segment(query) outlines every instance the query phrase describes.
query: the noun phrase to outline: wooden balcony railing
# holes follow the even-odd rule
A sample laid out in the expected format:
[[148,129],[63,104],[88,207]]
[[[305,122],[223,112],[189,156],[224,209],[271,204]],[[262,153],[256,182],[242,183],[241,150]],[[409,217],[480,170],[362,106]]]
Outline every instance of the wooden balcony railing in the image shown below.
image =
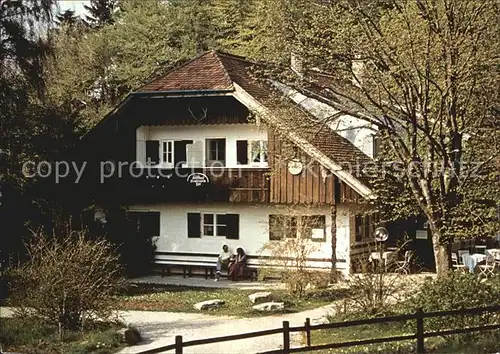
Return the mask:
[[224,168],[183,168],[181,169],[151,169],[135,170],[126,176],[108,181],[109,186],[113,185],[115,192],[122,192],[127,197],[135,202],[158,201],[224,201],[248,203],[269,203],[269,170],[265,168],[244,168],[240,169]]

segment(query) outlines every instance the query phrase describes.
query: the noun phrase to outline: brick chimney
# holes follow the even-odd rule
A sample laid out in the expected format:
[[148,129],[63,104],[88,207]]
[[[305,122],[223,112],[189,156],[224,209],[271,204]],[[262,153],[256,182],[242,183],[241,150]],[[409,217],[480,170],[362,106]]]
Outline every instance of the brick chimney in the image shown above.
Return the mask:
[[351,62],[351,67],[353,76],[352,79],[352,83],[356,86],[360,86],[361,83],[362,85],[363,79],[364,70],[365,68],[365,64],[363,60],[361,60],[359,55],[356,55],[354,59]]

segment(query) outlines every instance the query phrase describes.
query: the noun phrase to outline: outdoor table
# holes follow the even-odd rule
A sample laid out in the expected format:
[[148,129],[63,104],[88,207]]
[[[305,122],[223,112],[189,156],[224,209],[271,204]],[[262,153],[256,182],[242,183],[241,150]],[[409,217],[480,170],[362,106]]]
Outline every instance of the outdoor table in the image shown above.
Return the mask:
[[485,251],[485,255],[487,256],[491,256],[495,258],[496,260],[500,260],[500,249],[486,249]]
[[476,253],[479,253],[484,254],[487,246],[485,245],[476,245],[474,246]]
[[[388,261],[390,261],[395,258],[394,257],[396,253],[397,252],[391,251],[386,251],[382,252],[382,258],[384,261],[385,265],[387,265]],[[371,262],[374,260],[380,260],[380,252],[371,252],[369,259],[370,263]]]
[[469,270],[473,274],[474,270],[478,263],[483,261],[486,259],[486,255],[482,254],[463,254],[462,257],[463,263]]

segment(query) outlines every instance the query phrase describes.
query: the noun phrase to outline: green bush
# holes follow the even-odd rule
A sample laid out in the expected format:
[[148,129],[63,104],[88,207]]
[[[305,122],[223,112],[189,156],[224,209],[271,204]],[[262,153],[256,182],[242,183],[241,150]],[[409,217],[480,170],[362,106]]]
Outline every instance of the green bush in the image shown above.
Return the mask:
[[[499,298],[498,286],[494,285],[500,283],[497,277],[489,281],[482,281],[472,274],[455,272],[446,277],[433,280],[428,280],[416,294],[416,295],[399,304],[401,312],[408,313],[414,312],[421,307],[424,312],[454,310],[488,306],[498,304]],[[498,315],[491,313],[485,313],[482,315],[461,315],[429,318],[424,321],[424,326],[426,331],[433,331],[446,329],[470,327],[471,326],[479,326],[498,321]],[[407,323],[412,329],[415,324],[414,320]],[[461,338],[467,338],[469,335],[461,335]]]

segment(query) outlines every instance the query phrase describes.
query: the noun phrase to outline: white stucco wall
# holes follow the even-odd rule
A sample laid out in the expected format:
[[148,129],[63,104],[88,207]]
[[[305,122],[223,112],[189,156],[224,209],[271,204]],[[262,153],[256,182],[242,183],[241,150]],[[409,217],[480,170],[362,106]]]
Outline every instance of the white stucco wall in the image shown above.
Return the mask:
[[[157,242],[157,251],[214,253],[218,253],[223,244],[227,244],[234,250],[238,247],[242,247],[249,255],[259,255],[264,244],[269,243],[269,236],[268,219],[270,214],[290,212],[290,207],[278,207],[271,205],[243,205],[226,203],[212,204],[195,205],[191,204],[175,205],[160,204],[154,205],[135,205],[128,209],[136,211],[160,211],[160,235]],[[229,240],[224,237],[213,236],[197,238],[187,238],[187,216],[188,212],[236,213],[240,215],[240,234],[238,240]],[[337,213],[337,258],[348,260],[350,240],[348,206],[339,205]],[[316,251],[310,254],[309,258],[329,258],[331,254],[331,220],[329,207],[295,209],[295,214],[300,210],[306,215],[326,215],[326,242],[313,242],[317,247]]]
[[[348,140],[367,155],[373,158],[373,137],[376,131],[374,126],[363,120],[347,115],[343,115],[331,121],[330,127],[340,135]],[[328,119],[339,111],[329,105],[318,100],[307,96],[285,85],[275,81],[273,84],[292,100],[301,106],[314,116],[321,120]]]
[[[267,132],[264,127],[259,127],[254,124],[226,124],[222,125],[166,126],[142,126],[138,128],[136,132],[137,146],[137,161],[145,162],[146,158],[145,153],[145,140],[186,140],[201,141],[200,147],[202,150],[202,156],[206,157],[205,148],[205,140],[213,138],[226,138],[226,167],[230,168],[245,167],[244,165],[237,165],[236,144],[236,140],[260,140],[267,141]],[[261,165],[252,164],[247,167],[265,167]]]

